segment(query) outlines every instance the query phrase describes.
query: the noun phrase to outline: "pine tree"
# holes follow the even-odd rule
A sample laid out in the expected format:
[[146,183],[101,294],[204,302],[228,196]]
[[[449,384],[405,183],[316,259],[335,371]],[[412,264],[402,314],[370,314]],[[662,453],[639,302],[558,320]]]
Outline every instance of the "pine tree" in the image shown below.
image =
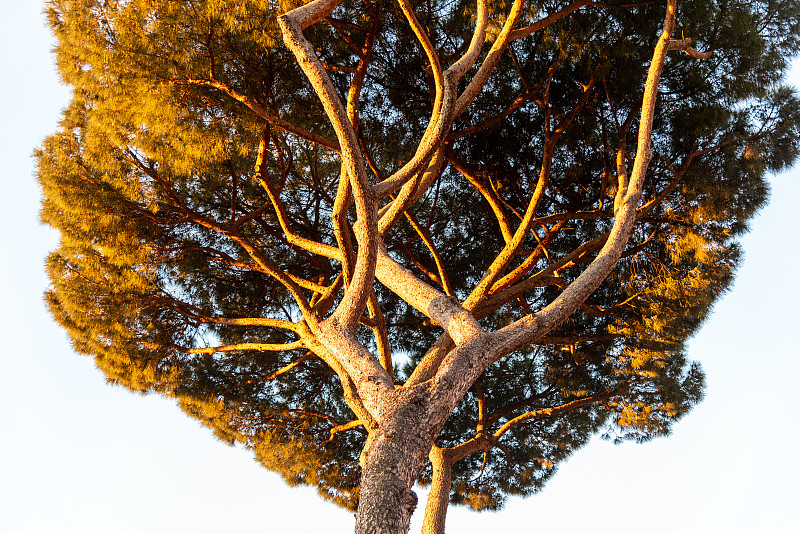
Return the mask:
[[260,0],[49,0],[47,9],[59,70],[74,94],[57,131],[37,150],[43,221],[61,231],[61,246],[46,260],[51,283],[45,299],[78,352],[92,356],[110,381],[135,391],[171,397],[224,441],[249,447],[260,462],[292,484],[314,485],[325,498],[358,512],[356,532],[405,532],[416,501],[414,482],[431,485],[424,532],[442,533],[448,502],[478,509],[500,509],[508,496],[538,492],[563,460],[599,432],[610,439],[644,441],[663,435],[702,398],[704,378],[699,363],[687,360],[685,344],[733,280],[740,253],[737,240],[768,195],[767,174],[790,165],[798,154],[800,99],[781,79],[800,39],[800,9],[794,0],[682,2],[662,1],[450,1],[276,2]]

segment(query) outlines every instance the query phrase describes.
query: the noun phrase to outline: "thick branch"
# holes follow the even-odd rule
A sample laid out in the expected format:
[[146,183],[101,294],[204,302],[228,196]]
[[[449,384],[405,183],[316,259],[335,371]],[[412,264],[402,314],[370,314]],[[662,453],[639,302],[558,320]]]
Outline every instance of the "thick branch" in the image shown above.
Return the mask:
[[357,419],[343,424],[339,424],[330,429],[330,436],[327,442],[331,442],[335,437],[337,433],[361,427],[363,426],[363,422]]
[[503,345],[502,353],[507,354],[543,335],[565,319],[579,307],[612,270],[623,252],[637,218],[637,208],[640,201],[646,171],[652,156],[650,148],[655,104],[660,76],[669,47],[669,39],[675,25],[676,0],[668,0],[668,8],[663,30],[655,49],[646,81],[639,130],[637,152],[627,189],[616,202],[616,218],[608,239],[596,258],[579,277],[549,305],[533,316],[527,316],[495,333],[499,342]]
[[448,506],[452,482],[452,460],[448,449],[443,449],[434,445],[429,454],[429,460],[431,461],[433,474],[423,521],[422,534],[443,534]]
[[306,75],[320,99],[337,136],[341,149],[342,164],[345,169],[353,190],[353,197],[359,223],[355,230],[359,249],[350,286],[346,288],[342,301],[329,319],[334,328],[353,333],[365,307],[374,278],[375,260],[378,236],[375,204],[355,131],[329,77],[308,40],[302,35],[302,30],[327,15],[338,5],[338,0],[316,0],[310,3],[295,9],[279,17],[278,21],[282,31],[284,42],[296,57],[300,66]]
[[380,248],[378,255],[378,266],[376,272],[377,279],[384,285],[447,332],[454,341],[458,344],[483,333],[482,328],[468,311],[461,307],[455,297],[450,297],[429,285],[423,282],[389,256],[384,246]]
[[400,4],[412,28],[423,46],[434,75],[435,95],[432,116],[414,155],[403,167],[391,176],[375,186],[375,193],[378,199],[384,198],[399,188],[430,162],[434,153],[441,150],[442,144],[455,116],[456,86],[458,82],[477,59],[485,38],[485,32],[488,19],[488,10],[486,0],[478,0],[478,16],[470,45],[464,55],[449,68],[442,73],[438,56],[424,30],[417,20],[407,0],[400,0]]

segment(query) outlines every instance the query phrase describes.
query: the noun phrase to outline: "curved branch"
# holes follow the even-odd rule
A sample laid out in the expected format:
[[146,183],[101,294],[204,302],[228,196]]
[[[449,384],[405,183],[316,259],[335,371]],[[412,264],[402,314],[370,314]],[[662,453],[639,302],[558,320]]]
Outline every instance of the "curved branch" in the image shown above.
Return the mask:
[[616,202],[616,218],[607,240],[595,259],[556,299],[538,313],[527,316],[496,332],[492,335],[502,347],[500,352],[504,355],[541,337],[575,311],[606,277],[612,271],[623,252],[637,219],[637,209],[641,198],[645,174],[651,158],[651,138],[659,80],[669,48],[670,36],[675,26],[676,0],[668,0],[667,12],[662,32],[654,51],[645,86],[638,137],[637,152],[626,192],[618,191]]
[[550,173],[556,144],[561,136],[572,123],[579,113],[590,99],[596,76],[596,70],[587,84],[582,84],[583,94],[568,115],[561,120],[552,132],[545,132],[542,162],[539,178],[523,218],[512,238],[503,248],[489,267],[480,282],[473,290],[463,305],[468,309],[473,309],[488,293],[516,255],[519,248],[527,238],[535,220],[536,211],[549,183]]
[[455,105],[454,118],[460,115],[474,99],[483,87],[499,61],[500,57],[510,41],[511,32],[519,19],[525,4],[524,0],[515,0],[508,15],[501,31],[495,40],[486,57],[474,77],[458,98]]
[[478,0],[478,15],[472,39],[466,53],[448,69],[442,73],[438,56],[422,27],[417,20],[407,0],[400,0],[400,5],[422,45],[434,74],[435,96],[432,114],[427,127],[413,157],[399,170],[373,188],[378,199],[386,197],[407,182],[428,163],[434,153],[441,150],[442,144],[454,118],[459,114],[455,112],[456,96],[456,85],[466,72],[476,61],[483,45],[488,17],[488,9],[486,0]]
[[392,359],[392,353],[386,325],[385,317],[380,307],[380,304],[373,288],[370,293],[367,308],[373,323],[370,327],[373,331],[379,360],[381,365],[389,375],[394,383],[394,371]]
[[242,386],[249,385],[257,383],[270,381],[298,366],[311,357],[314,353],[308,352],[299,358],[267,376],[262,378],[249,380],[238,384],[224,391],[223,394]]
[[[184,214],[186,220],[215,231],[240,245],[256,263],[256,269],[252,266],[241,263],[218,251],[220,259],[234,266],[257,270],[274,278],[289,290],[304,315],[311,315],[308,301],[301,291],[304,282],[306,286],[311,283],[283,271],[267,259],[265,255],[247,239],[242,236],[237,227],[227,227],[200,214],[187,206],[176,192],[158,173],[144,165],[136,156],[132,155],[136,164],[159,184],[174,203],[177,210]],[[313,320],[313,315],[309,318]]]
[[333,441],[337,433],[357,428],[363,426],[363,422],[357,419],[343,424],[339,424],[330,429],[330,437],[326,441],[326,443]]
[[317,0],[293,10],[277,18],[285,44],[295,56],[318,96],[335,131],[341,147],[342,164],[350,181],[359,224],[354,228],[359,247],[351,283],[346,289],[339,306],[328,320],[334,328],[341,328],[348,332],[354,332],[366,304],[374,276],[378,238],[375,202],[369,182],[355,131],[328,75],[318,58],[312,46],[302,33],[305,28],[326,16],[338,5],[339,0]]
[[513,236],[508,218],[503,210],[499,199],[494,191],[483,183],[474,172],[467,168],[466,164],[459,160],[451,150],[448,150],[446,155],[449,163],[473,185],[484,198],[489,205],[498,223],[500,230],[505,242],[508,243],[512,240]]
[[529,273],[535,266],[541,257],[548,254],[546,247],[552,240],[566,223],[568,221],[559,221],[549,230],[545,227],[545,236],[539,240],[537,233],[533,233],[539,243],[536,247],[519,266],[502,278],[494,283],[488,291],[489,296],[508,287],[517,282]]
[[300,247],[313,254],[318,254],[341,262],[342,256],[341,251],[326,244],[305,238],[295,233],[278,194],[270,180],[264,177],[263,172],[264,163],[266,158],[266,151],[269,140],[269,128],[264,128],[259,145],[257,162],[255,168],[255,177],[266,191],[274,209],[281,227],[289,244]]
[[494,434],[494,438],[499,438],[513,427],[520,424],[528,421],[550,417],[600,401],[605,400],[612,394],[608,394],[585,397],[571,401],[561,405],[527,412],[510,420],[500,427]]
[[181,80],[167,79],[161,80],[178,85],[188,85],[200,87],[207,87],[216,89],[226,94],[247,107],[257,115],[269,123],[297,136],[330,149],[338,153],[340,150],[339,144],[335,141],[309,131],[281,119],[271,111],[249,96],[240,92],[224,83],[215,79],[210,80],[190,79]]
[[381,208],[378,213],[379,219],[379,225],[382,235],[389,231],[399,219],[402,212],[408,209],[419,200],[422,196],[435,181],[441,177],[444,169],[444,150],[440,149],[435,152],[430,160],[426,169],[421,173],[421,177],[415,175],[415,185],[411,186],[406,183],[398,197],[393,199]]

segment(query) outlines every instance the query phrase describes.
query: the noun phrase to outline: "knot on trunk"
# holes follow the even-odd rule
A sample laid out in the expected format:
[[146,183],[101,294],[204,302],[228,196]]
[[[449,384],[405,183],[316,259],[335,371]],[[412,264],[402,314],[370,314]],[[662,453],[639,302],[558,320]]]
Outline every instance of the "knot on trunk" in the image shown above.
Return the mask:
[[408,511],[409,518],[412,515],[418,503],[418,498],[415,492],[411,490],[406,490],[401,499],[402,504]]

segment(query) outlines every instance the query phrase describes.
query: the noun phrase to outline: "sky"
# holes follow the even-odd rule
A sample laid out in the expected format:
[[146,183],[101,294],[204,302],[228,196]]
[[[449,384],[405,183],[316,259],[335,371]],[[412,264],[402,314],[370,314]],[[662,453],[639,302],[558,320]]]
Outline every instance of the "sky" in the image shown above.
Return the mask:
[[[43,269],[44,256],[57,245],[57,235],[38,223],[40,192],[34,178],[32,151],[55,126],[70,94],[58,80],[49,50],[51,45],[38,1],[0,0],[0,104],[0,170],[3,186],[0,228],[0,354],[0,532],[11,534],[204,533],[260,531],[273,533],[352,532],[353,515],[321,500],[311,488],[291,488],[256,463],[249,452],[222,444],[170,401],[154,396],[142,397],[108,385],[90,359],[73,353],[65,334],[48,316],[41,296],[47,284]],[[796,533],[800,528],[800,456],[796,451],[800,436],[800,420],[796,412],[800,356],[797,340],[800,296],[796,274],[800,260],[796,199],[800,198],[800,165],[772,178],[772,200],[752,223],[752,231],[742,240],[746,256],[733,290],[718,303],[710,320],[690,343],[690,358],[700,360],[708,376],[706,399],[675,427],[672,436],[641,445],[593,441],[566,462],[542,493],[526,499],[511,499],[503,512],[478,514],[454,507],[448,513],[448,533],[470,533],[502,528],[505,532],[614,533],[727,533]],[[800,87],[800,63],[792,72],[790,81]],[[420,532],[420,509],[412,520],[411,532]]]

